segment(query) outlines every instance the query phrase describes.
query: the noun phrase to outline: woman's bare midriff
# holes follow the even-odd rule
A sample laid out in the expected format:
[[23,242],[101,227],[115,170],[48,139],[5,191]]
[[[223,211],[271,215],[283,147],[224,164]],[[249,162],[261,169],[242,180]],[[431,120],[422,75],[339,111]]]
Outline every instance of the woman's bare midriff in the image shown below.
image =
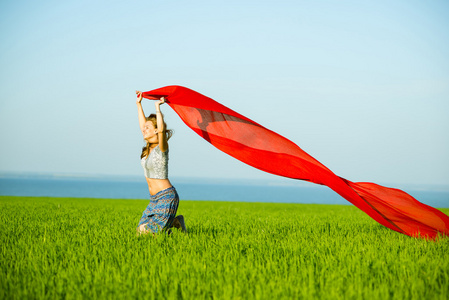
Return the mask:
[[154,179],[146,177],[146,180],[148,184],[149,191],[151,195],[154,195],[161,191],[166,189],[172,187],[172,185],[168,179]]

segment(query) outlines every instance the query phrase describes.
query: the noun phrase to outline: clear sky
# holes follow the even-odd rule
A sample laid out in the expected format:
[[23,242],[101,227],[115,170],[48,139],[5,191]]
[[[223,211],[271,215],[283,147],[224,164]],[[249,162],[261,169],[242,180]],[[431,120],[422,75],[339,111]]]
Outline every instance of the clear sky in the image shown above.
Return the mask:
[[[368,181],[384,184],[449,184],[449,1],[240,1],[44,1],[5,0],[0,2],[0,80],[1,98],[0,115],[1,141],[0,172],[131,175],[143,176],[139,158],[143,141],[138,126],[134,90],[139,89],[144,91],[175,84],[188,87],[208,96],[290,139],[337,174],[353,181]],[[268,179],[273,177],[233,159],[217,150],[188,129],[168,106],[162,106],[168,126],[176,131],[170,143],[170,175],[176,177],[240,178]],[[147,114],[154,109],[153,103],[147,100],[144,107]]]

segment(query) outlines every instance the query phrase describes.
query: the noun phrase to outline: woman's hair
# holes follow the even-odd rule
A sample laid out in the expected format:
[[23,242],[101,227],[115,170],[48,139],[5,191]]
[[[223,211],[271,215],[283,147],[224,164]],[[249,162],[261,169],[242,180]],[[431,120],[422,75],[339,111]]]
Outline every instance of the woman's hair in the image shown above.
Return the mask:
[[[150,148],[151,144],[148,142],[146,142],[146,144],[142,149],[141,158],[147,157],[148,156],[150,152]],[[156,114],[150,114],[147,118],[146,116],[146,121],[151,121],[156,129],[157,129],[157,119]],[[173,130],[170,129],[166,129],[165,131],[166,136],[167,140],[169,140],[173,134]],[[166,124],[164,121],[164,127],[166,128]]]

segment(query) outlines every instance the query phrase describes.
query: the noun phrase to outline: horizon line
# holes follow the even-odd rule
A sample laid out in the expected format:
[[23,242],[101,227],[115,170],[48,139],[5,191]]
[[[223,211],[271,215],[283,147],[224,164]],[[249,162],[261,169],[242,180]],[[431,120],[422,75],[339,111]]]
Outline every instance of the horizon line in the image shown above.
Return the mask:
[[[196,183],[200,180],[207,184],[232,184],[230,183],[241,185],[267,185],[287,186],[316,187],[324,187],[311,182],[273,175],[273,178],[250,178],[244,177],[240,178],[218,177],[197,177],[171,176],[171,180],[186,183]],[[102,179],[120,180],[133,181],[139,181],[143,179],[143,176],[138,175],[126,174],[122,175],[118,174],[70,173],[54,172],[40,172],[0,171],[0,179],[5,178],[11,178],[23,179],[27,178],[54,179],[66,179],[70,180],[95,179],[97,180]],[[437,191],[449,191],[449,184],[427,184],[405,183],[380,183],[380,185],[387,187],[414,190],[427,190],[431,189]]]

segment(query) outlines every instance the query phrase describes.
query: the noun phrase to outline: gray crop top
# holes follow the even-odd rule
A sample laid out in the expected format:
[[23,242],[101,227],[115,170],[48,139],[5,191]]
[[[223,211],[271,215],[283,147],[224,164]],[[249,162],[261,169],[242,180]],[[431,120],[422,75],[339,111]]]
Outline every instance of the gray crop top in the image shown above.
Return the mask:
[[141,164],[144,170],[145,176],[149,178],[158,179],[168,179],[168,150],[163,153],[160,149],[158,144],[150,153],[148,156],[141,159]]

